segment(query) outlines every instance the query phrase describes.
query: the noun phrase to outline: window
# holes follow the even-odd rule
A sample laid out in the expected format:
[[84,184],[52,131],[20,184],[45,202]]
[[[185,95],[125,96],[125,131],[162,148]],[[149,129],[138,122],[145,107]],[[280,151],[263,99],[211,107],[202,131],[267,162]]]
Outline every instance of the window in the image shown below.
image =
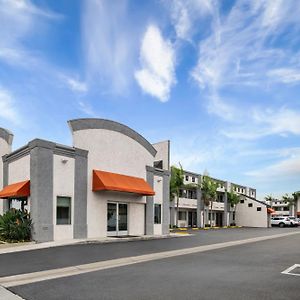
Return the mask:
[[154,207],[154,223],[157,224],[161,224],[161,204],[155,204]]
[[163,161],[161,160],[157,161],[154,161],[154,167],[156,168],[163,169]]
[[179,220],[186,220],[186,212],[184,211],[179,211]]
[[214,213],[209,213],[208,216],[209,221],[214,220]]
[[249,203],[248,206],[249,207],[253,207],[253,203]]
[[243,204],[244,202],[244,200],[240,200],[240,203]]
[[224,202],[223,199],[223,195],[222,194],[218,194],[217,197],[217,202]]
[[189,176],[187,174],[185,177],[186,182],[187,181],[189,180]]
[[57,211],[56,218],[57,220],[56,224],[58,225],[62,225],[71,224],[71,197],[57,197]]
[[261,207],[257,207],[257,211],[261,211]]
[[195,177],[192,177],[192,182],[195,182]]

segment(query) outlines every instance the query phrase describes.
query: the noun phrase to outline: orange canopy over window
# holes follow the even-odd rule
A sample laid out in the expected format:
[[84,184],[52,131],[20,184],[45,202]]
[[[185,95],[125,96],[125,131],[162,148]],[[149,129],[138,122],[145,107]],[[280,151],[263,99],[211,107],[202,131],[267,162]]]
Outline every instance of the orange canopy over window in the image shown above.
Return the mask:
[[271,208],[267,208],[267,213],[272,214],[276,213],[276,211],[275,210]]
[[5,186],[0,192],[0,198],[15,198],[28,197],[30,194],[30,181],[28,180],[26,181],[24,181]]
[[102,190],[111,191],[116,191],[134,193],[142,195],[148,195],[146,196],[154,195],[155,193],[148,183],[142,178],[124,175],[97,170],[93,170],[93,191],[104,191]]

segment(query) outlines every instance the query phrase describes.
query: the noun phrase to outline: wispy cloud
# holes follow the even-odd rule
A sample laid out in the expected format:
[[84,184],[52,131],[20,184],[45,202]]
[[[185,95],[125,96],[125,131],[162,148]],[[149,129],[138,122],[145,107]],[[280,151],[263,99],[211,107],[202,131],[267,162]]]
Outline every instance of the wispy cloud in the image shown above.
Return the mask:
[[288,84],[299,83],[300,83],[300,66],[298,69],[282,68],[270,70],[267,74],[267,75],[275,81],[276,81]]
[[32,54],[23,46],[23,43],[27,37],[34,34],[39,28],[39,22],[45,19],[50,20],[57,20],[62,18],[62,16],[53,12],[38,7],[28,0],[21,0],[17,1],[7,0],[0,0],[0,17],[1,21],[0,32],[0,59],[2,58],[7,63],[19,63],[24,65],[27,60],[30,65],[34,59]]
[[288,108],[283,107],[277,110],[271,109],[264,110],[260,109],[252,110],[250,114],[250,118],[246,119],[245,125],[241,125],[238,129],[234,128],[227,128],[226,130],[222,130],[222,134],[230,138],[235,139],[248,140],[252,140],[260,138],[271,135],[279,135],[283,136],[291,134],[296,135],[300,135],[300,112],[295,110],[288,109]]
[[98,116],[94,109],[92,108],[90,104],[84,101],[80,101],[78,102],[79,108],[79,110],[85,114],[91,117],[96,117]]
[[286,157],[266,167],[251,171],[247,172],[246,175],[254,177],[259,178],[264,181],[276,181],[279,179],[283,181],[291,177],[295,178],[295,176],[300,176],[300,149],[294,149],[290,149]]
[[112,92],[121,95],[126,92],[132,79],[136,42],[137,36],[136,29],[132,24],[128,15],[128,8],[127,1],[97,1],[94,0],[85,2],[82,17],[82,34],[83,52],[85,57],[89,79],[93,81],[98,85],[106,89],[106,92]]
[[198,27],[197,20],[199,20],[199,17],[204,16],[211,13],[213,9],[212,6],[212,0],[204,0],[200,1],[188,0],[175,0],[171,1],[165,1],[166,5],[170,10],[172,23],[175,29],[176,34],[179,39],[187,40],[192,42],[192,37],[196,32]]
[[143,91],[157,98],[163,102],[167,101],[170,95],[171,87],[176,83],[175,70],[175,52],[170,41],[164,39],[158,27],[154,25],[149,25],[142,40],[140,55],[141,69],[135,72],[136,79]]
[[[295,62],[290,52],[285,49],[279,47],[275,44],[281,34],[293,32],[296,39],[299,35],[300,24],[297,17],[300,13],[300,7],[297,2],[292,0],[284,1],[279,0],[249,1],[241,0],[236,2],[226,15],[220,13],[220,2],[213,1],[211,12],[211,32],[209,36],[199,42],[199,47],[198,60],[197,64],[191,73],[192,77],[202,90],[204,95],[208,95],[208,101],[214,100],[210,95],[220,94],[220,89],[226,87],[236,85],[241,86],[254,86],[264,89],[269,84],[271,79],[277,81],[279,77],[286,83],[298,80],[298,71],[294,70]],[[296,42],[295,38],[288,42],[292,44]],[[224,101],[221,96],[218,101]],[[289,68],[285,68],[288,64]]]
[[20,119],[19,114],[15,106],[15,102],[12,95],[9,91],[5,89],[0,86],[0,118],[2,118],[15,124],[19,124],[20,123]]
[[86,93],[88,90],[88,86],[86,82],[82,81],[79,80],[72,77],[61,74],[61,78],[72,91],[78,93]]

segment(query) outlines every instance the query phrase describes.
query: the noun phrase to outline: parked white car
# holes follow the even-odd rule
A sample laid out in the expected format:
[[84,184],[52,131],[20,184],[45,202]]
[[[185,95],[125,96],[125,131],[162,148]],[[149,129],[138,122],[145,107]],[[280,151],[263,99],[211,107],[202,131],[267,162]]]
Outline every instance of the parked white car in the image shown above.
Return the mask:
[[289,217],[280,216],[276,217],[272,217],[271,220],[271,226],[277,226],[281,227],[290,226],[298,226],[298,222],[297,222],[295,217]]

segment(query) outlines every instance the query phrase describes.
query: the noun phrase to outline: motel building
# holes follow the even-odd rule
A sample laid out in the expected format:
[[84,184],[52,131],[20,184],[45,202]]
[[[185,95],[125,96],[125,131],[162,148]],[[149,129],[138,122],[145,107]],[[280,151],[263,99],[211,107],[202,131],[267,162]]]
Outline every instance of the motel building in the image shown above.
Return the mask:
[[13,136],[8,130],[0,128],[0,186],[0,215],[11,208],[24,208],[30,212],[33,223],[32,238],[39,242],[58,240],[93,238],[112,236],[119,236],[164,235],[169,233],[170,210],[169,205],[169,141],[151,144],[142,136],[130,128],[117,122],[101,119],[76,119],[68,122],[71,131],[73,142],[72,147],[40,139],[35,139],[15,151],[11,151]]
[[[228,226],[233,223],[238,226],[253,227],[270,227],[270,219],[272,211],[267,204],[256,199],[256,189],[226,181],[224,181],[219,179],[211,178],[214,182],[218,183],[217,194],[216,200],[212,202],[212,207],[205,207],[203,200],[201,198],[201,193],[200,186],[203,175],[187,171],[184,171],[184,183],[187,187],[182,188],[180,191],[178,205],[178,214],[177,211],[177,200],[175,199],[170,202],[170,223],[172,227],[177,224],[176,219],[178,215],[178,227],[203,227],[210,224],[217,227]],[[240,195],[240,203],[237,205],[235,211],[227,201],[227,195],[226,191],[230,191],[231,189],[236,193]],[[188,188],[194,185],[198,188]]]

